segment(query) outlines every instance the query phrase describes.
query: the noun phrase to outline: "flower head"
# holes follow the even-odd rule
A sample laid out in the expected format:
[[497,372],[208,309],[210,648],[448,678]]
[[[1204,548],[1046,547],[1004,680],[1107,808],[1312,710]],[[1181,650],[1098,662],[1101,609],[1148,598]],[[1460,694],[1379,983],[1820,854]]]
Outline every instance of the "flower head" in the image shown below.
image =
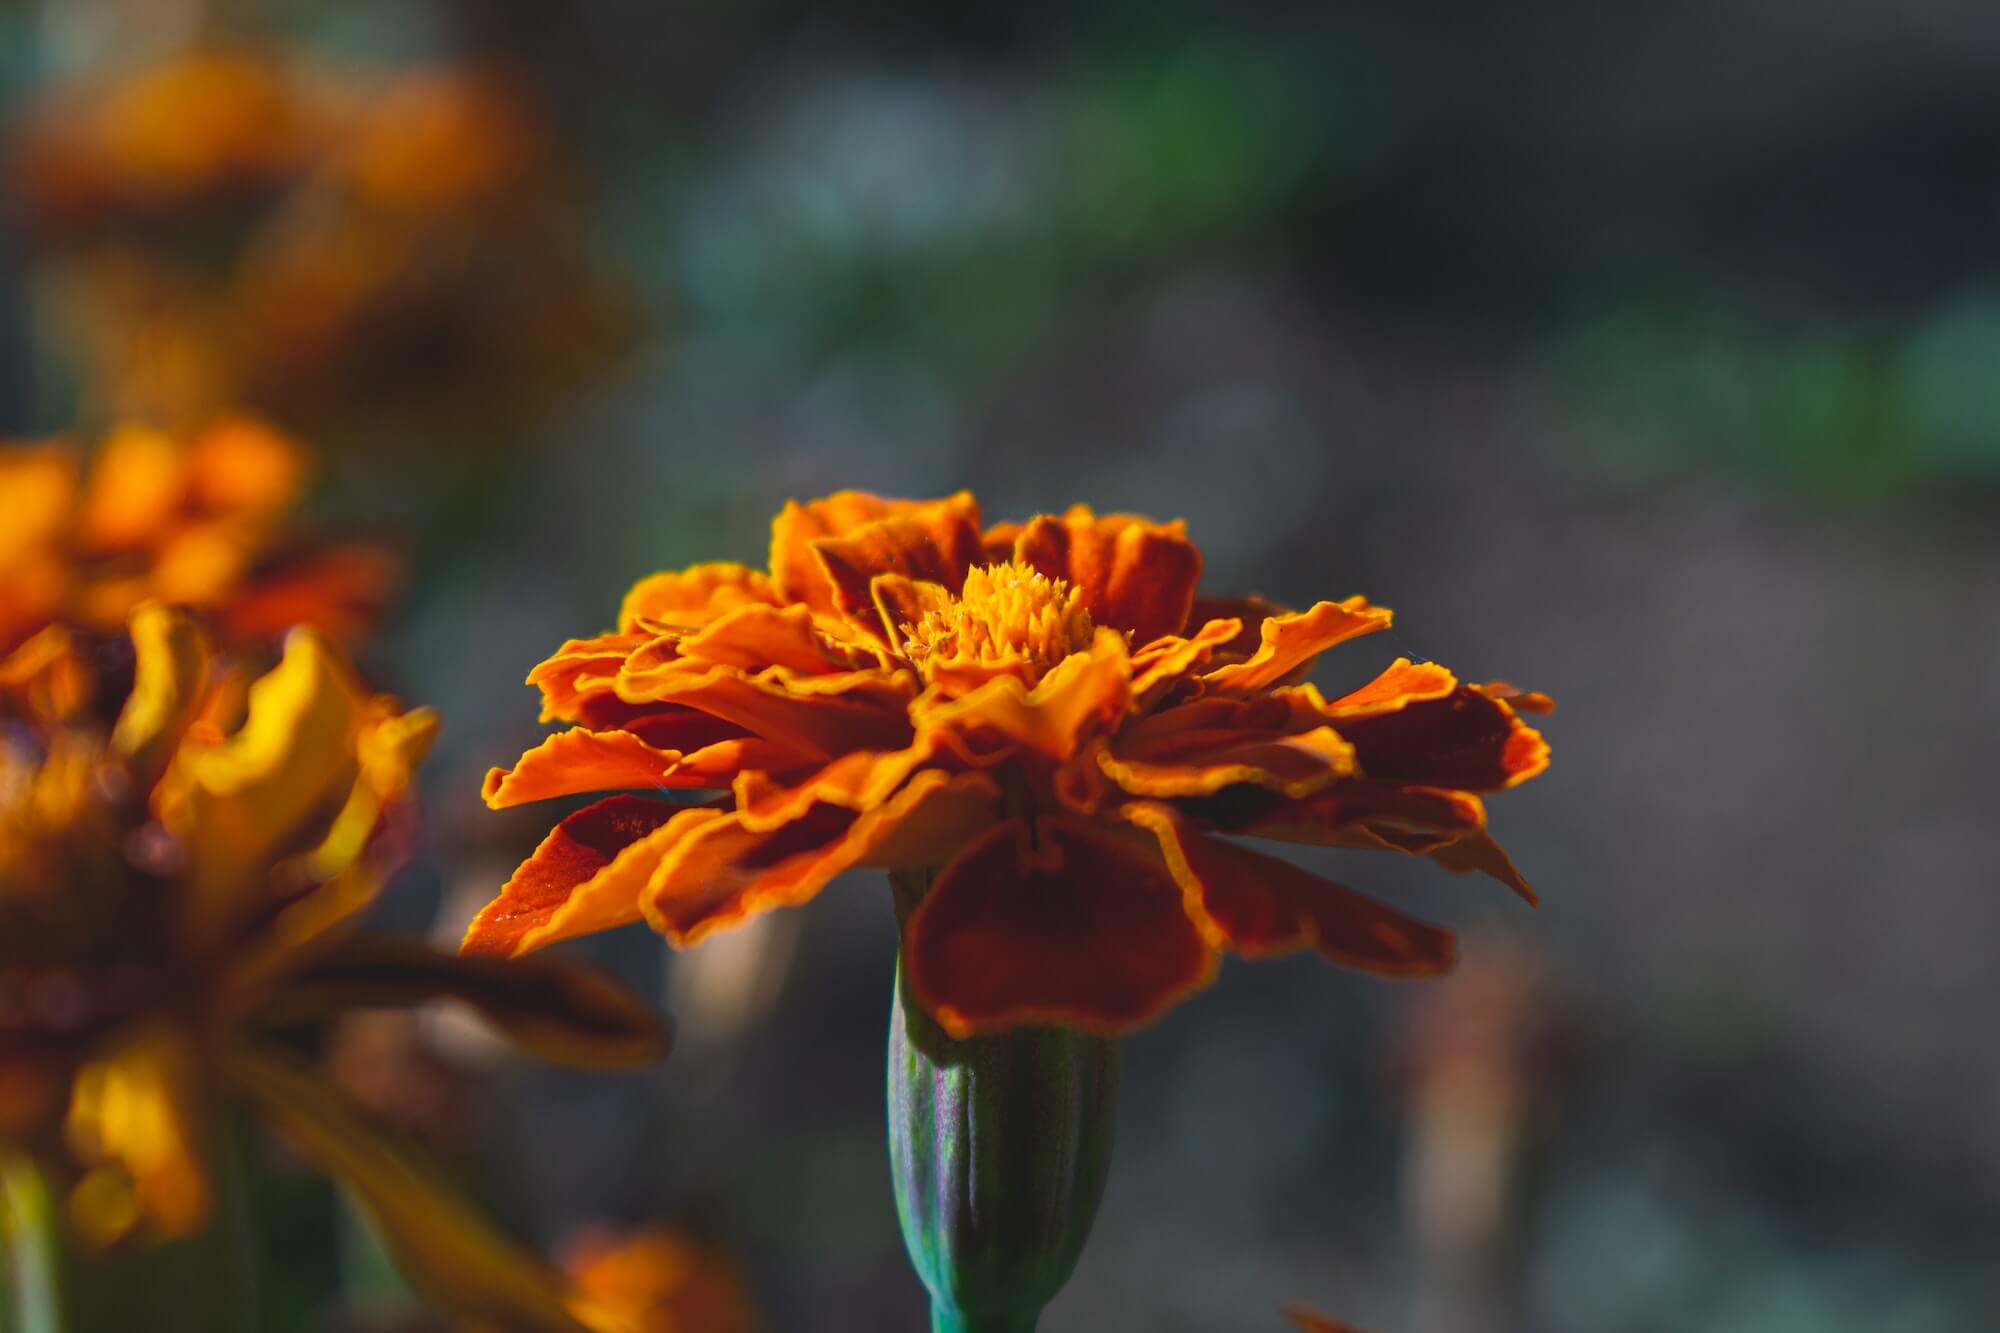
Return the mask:
[[50,626],[0,664],[0,1152],[27,1153],[66,1187],[72,1227],[88,1245],[183,1234],[202,1224],[213,1202],[205,1162],[214,1137],[210,1114],[223,1099],[244,1102],[354,1190],[381,1219],[420,1282],[467,1311],[528,1310],[508,1327],[571,1328],[559,1297],[442,1187],[375,1134],[350,1101],[271,1036],[273,1029],[362,1006],[457,994],[533,1045],[610,1063],[652,1057],[659,1037],[645,1011],[608,982],[560,965],[523,972],[351,932],[408,842],[410,780],[436,729],[436,716],[366,692],[321,636],[296,629],[274,669],[247,684],[217,660],[193,617],[148,603],[121,636]]
[[79,453],[65,444],[0,448],[0,644],[4,652],[55,620],[96,628],[118,628],[138,605],[152,598],[203,611],[228,642],[275,636],[294,623],[310,624],[343,639],[371,625],[395,580],[395,562],[385,551],[357,545],[310,549],[292,544],[286,527],[308,471],[305,453],[295,441],[259,420],[239,415],[219,418],[198,430],[180,435],[133,424],[114,430],[102,441],[87,469]]
[[[643,917],[677,946],[815,894],[839,872],[862,865],[904,872],[904,967],[915,994],[954,1037],[1043,1022],[1116,1033],[1144,1023],[1209,980],[1223,952],[1261,958],[1309,947],[1347,966],[1392,976],[1437,973],[1453,960],[1450,934],[1234,840],[1240,836],[1427,855],[1452,871],[1483,871],[1530,897],[1526,883],[1487,833],[1482,793],[1513,786],[1545,768],[1548,746],[1519,716],[1548,702],[1502,685],[1468,685],[1439,665],[1396,658],[1367,685],[1330,699],[1303,678],[1320,652],[1388,626],[1391,613],[1356,597],[1290,613],[1257,600],[1198,598],[1201,556],[1180,525],[1075,509],[987,529],[970,494],[917,503],[848,492],[785,509],[775,521],[769,571],[717,563],[645,578],[627,594],[615,632],[571,641],[531,673],[548,720],[571,724],[486,781],[493,807],[585,792],[619,792],[563,820],[471,926],[466,950],[508,955]],[[695,806],[658,799],[675,788],[722,793]]]

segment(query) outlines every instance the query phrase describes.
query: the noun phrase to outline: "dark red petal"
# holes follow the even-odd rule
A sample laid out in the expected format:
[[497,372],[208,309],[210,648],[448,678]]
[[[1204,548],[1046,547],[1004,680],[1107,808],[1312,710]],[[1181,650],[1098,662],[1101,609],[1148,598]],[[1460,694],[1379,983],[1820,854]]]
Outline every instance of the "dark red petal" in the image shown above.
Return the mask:
[[1505,702],[1488,697],[1472,687],[1460,687],[1443,698],[1413,702],[1393,713],[1341,722],[1342,733],[1354,744],[1362,772],[1373,779],[1466,790],[1496,790],[1522,782],[1546,769],[1549,750],[1539,733],[1525,725]]
[[1015,542],[1014,558],[1051,578],[1065,579],[1080,591],[1094,622],[1130,633],[1135,648],[1162,636],[1179,633],[1187,623],[1203,559],[1180,523],[1158,524],[1129,515],[1097,516],[1080,504],[1061,517],[1042,515],[1023,527]]
[[1031,831],[1027,820],[1012,820],[981,837],[944,870],[906,924],[903,956],[914,994],[951,1034],[958,1037],[1040,1023],[1115,1034],[1141,1026],[1212,979],[1217,958],[1185,910],[1181,892],[1152,846],[1081,820],[1042,818]]
[[1423,922],[1285,862],[1199,833],[1162,804],[1140,803],[1127,808],[1127,817],[1152,831],[1177,882],[1193,898],[1218,937],[1215,942],[1247,956],[1270,957],[1310,947],[1335,962],[1383,976],[1430,976],[1448,969],[1456,957],[1452,933]]

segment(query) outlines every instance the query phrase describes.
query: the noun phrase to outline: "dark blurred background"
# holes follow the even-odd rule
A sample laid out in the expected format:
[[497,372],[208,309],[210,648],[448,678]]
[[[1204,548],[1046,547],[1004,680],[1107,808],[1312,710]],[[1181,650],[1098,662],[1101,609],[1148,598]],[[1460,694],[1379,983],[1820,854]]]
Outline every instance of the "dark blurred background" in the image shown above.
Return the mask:
[[[994,518],[1087,502],[1189,520],[1214,588],[1302,601],[1361,592],[1399,611],[1395,641],[1352,660],[1409,652],[1555,695],[1553,771],[1493,803],[1496,829],[1545,898],[1535,913],[1484,885],[1353,853],[1340,875],[1466,929],[1460,973],[1428,987],[1367,981],[1308,960],[1228,967],[1215,989],[1129,1042],[1118,1157],[1100,1226],[1044,1330],[1256,1331],[1302,1301],[1381,1333],[1959,1333],[2000,1326],[2000,1061],[1995,1060],[2000,655],[2000,9],[1978,0],[1256,4],[732,2],[17,0],[0,8],[0,71],[13,124],[52,87],[115,76],[208,42],[251,39],[328,71],[458,63],[505,74],[542,117],[589,269],[620,309],[617,345],[528,405],[382,421],[286,420],[325,454],[316,520],[393,536],[412,570],[400,612],[364,656],[375,680],[447,717],[428,776],[429,850],[388,906],[392,922],[451,935],[549,825],[548,811],[486,813],[477,780],[540,734],[522,674],[565,636],[603,629],[636,576],[706,558],[759,560],[780,503],[849,485],[918,496],[973,486]],[[584,1228],[665,1219],[735,1253],[771,1328],[843,1333],[921,1327],[884,1172],[881,1061],[895,929],[882,884],[857,875],[804,911],[671,959],[643,929],[591,943],[593,954],[664,997],[681,1027],[675,1058],[646,1078],[586,1078],[507,1063],[459,1018],[427,1018],[408,1039],[459,1097],[438,1127],[511,1227],[552,1250]],[[93,410],[52,262],[11,222],[0,266],[0,427],[46,432]],[[529,328],[555,358],[583,336],[562,312],[500,303],[474,317]],[[461,393],[486,406],[518,376],[474,363]],[[367,1286],[365,1241],[340,1239],[349,1295]],[[395,352],[421,380],[453,335]]]

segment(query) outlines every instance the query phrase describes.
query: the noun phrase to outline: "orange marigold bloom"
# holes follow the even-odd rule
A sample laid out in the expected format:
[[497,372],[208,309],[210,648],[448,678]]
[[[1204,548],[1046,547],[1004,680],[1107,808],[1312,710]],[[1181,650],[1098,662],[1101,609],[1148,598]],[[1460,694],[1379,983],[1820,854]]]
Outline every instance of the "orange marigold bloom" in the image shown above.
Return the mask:
[[[1384,976],[1435,974],[1453,961],[1451,934],[1235,841],[1236,835],[1426,855],[1453,871],[1483,871],[1532,899],[1528,886],[1488,833],[1482,797],[1542,772],[1549,748],[1519,713],[1550,706],[1543,696],[1463,682],[1442,666],[1397,658],[1364,687],[1330,699],[1302,678],[1320,652],[1388,626],[1391,613],[1357,596],[1291,613],[1259,601],[1198,598],[1202,558],[1181,525],[1074,509],[985,530],[971,494],[909,502],[849,491],[784,510],[775,520],[769,572],[718,563],[645,578],[628,593],[615,632],[569,642],[531,673],[547,719],[571,724],[486,780],[485,797],[494,808],[590,791],[619,792],[563,820],[470,926],[466,950],[511,955],[643,917],[676,946],[808,898],[855,865],[934,873],[910,877],[902,959],[912,991],[954,1037],[1043,1022],[1114,1034],[1139,1026],[1211,980],[1223,952],[1261,958],[1305,949]],[[657,799],[675,788],[725,793],[696,806]]]
[[374,621],[396,578],[396,563],[386,552],[363,546],[286,550],[286,522],[306,480],[307,458],[298,443],[254,418],[230,415],[184,437],[140,426],[122,426],[105,437],[86,471],[80,453],[65,444],[0,448],[0,652],[56,620],[98,627],[119,626],[142,601],[157,599],[201,610],[232,643],[263,638],[303,622],[340,638],[352,637]]
[[453,995],[474,1005],[534,1049],[604,1065],[647,1061],[658,1053],[662,1034],[644,1006],[607,980],[552,959],[530,971],[352,932],[409,841],[411,779],[436,730],[436,716],[366,692],[327,642],[311,630],[294,630],[276,667],[247,685],[213,656],[197,621],[152,603],[135,612],[126,637],[50,627],[0,663],[0,1169],[25,1159],[62,1189],[71,1230],[88,1246],[183,1235],[204,1224],[216,1200],[208,1169],[218,1105],[240,1102],[351,1189],[379,1221],[415,1282],[483,1327],[577,1329],[556,1279],[523,1257],[276,1035],[278,1029],[362,1008]]

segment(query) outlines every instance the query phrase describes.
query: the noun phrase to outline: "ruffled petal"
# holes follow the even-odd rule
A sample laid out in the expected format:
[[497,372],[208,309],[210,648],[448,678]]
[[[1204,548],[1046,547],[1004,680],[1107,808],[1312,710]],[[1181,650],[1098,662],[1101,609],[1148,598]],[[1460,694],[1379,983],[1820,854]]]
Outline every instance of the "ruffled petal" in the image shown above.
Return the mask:
[[474,1007],[518,1044],[544,1058],[583,1067],[609,1069],[649,1064],[665,1054],[668,1039],[663,1021],[639,997],[595,969],[561,957],[505,960],[443,953],[422,942],[356,936],[340,942],[287,981],[258,1012],[259,1022],[274,1027],[333,1016],[358,1008],[400,1007],[440,998],[456,999]]
[[1138,705],[1142,710],[1168,695],[1186,678],[1208,662],[1216,652],[1237,641],[1241,636],[1241,624],[1232,618],[1207,621],[1190,637],[1168,636],[1157,639],[1132,655],[1133,691]]
[[722,664],[753,672],[775,667],[807,675],[850,671],[865,665],[880,665],[875,654],[835,641],[815,627],[814,615],[805,606],[774,607],[751,603],[723,613],[698,632],[678,640],[678,655],[690,664]]
[[1346,720],[1393,712],[1413,703],[1444,698],[1457,686],[1456,676],[1435,662],[1416,663],[1407,658],[1398,658],[1372,681],[1324,705],[1320,710],[1322,715],[1334,720]]
[[615,683],[629,656],[652,640],[653,635],[636,631],[567,640],[554,654],[530,670],[525,683],[540,688],[543,698],[540,721],[581,721],[593,725],[609,725],[605,718],[586,719],[585,709],[592,700],[607,696],[615,703]]
[[1075,505],[1060,518],[1047,514],[1031,520],[1017,536],[1013,557],[1049,577],[1063,579],[1082,590],[1084,603],[1095,623],[1130,632],[1133,645],[1142,646],[1163,635],[1176,634],[1187,624],[1202,566],[1201,553],[1186,536],[1184,522],[1160,524],[1129,514],[1095,515],[1087,506]]
[[1418,920],[1280,860],[1199,833],[1167,806],[1143,801],[1125,808],[1126,817],[1155,834],[1167,865],[1217,946],[1251,957],[1271,957],[1309,948],[1340,964],[1388,977],[1433,975],[1448,969],[1456,957],[1452,933]]
[[158,605],[149,605],[136,612],[129,627],[135,652],[134,684],[117,720],[112,736],[112,746],[125,756],[137,782],[148,787],[165,766],[182,733],[199,711],[208,672],[209,652],[205,635],[194,618]]
[[971,763],[991,762],[1022,746],[1059,761],[1071,756],[1085,737],[1109,726],[1131,706],[1130,664],[1123,636],[1114,629],[1100,628],[1090,649],[1070,656],[1049,671],[1032,690],[1013,676],[998,677],[960,697],[929,693],[910,708],[921,734],[934,735]]
[[627,592],[620,609],[618,625],[621,632],[629,632],[648,624],[694,628],[706,625],[728,612],[748,604],[777,604],[777,592],[768,575],[732,561],[692,565],[687,570],[657,573],[640,580]]
[[[908,520],[929,537],[937,549],[965,562],[954,578],[938,580],[956,589],[966,566],[984,561],[985,551],[979,540],[979,509],[970,491],[931,501],[890,499],[850,489],[808,503],[789,502],[773,522],[770,571],[781,601],[803,603],[821,615],[837,615],[833,584],[814,544],[848,534],[866,525],[888,519]],[[914,572],[908,569],[885,565],[870,572]],[[865,577],[859,590],[866,593]],[[965,538],[969,523],[970,544]]]
[[734,667],[714,666],[700,672],[658,669],[621,675],[618,685],[620,696],[631,704],[688,706],[741,727],[784,748],[830,757],[860,748],[895,749],[907,744],[912,734],[898,677],[884,677],[878,672],[844,673],[828,679],[846,691],[803,692],[796,682],[764,675],[749,675]]
[[889,573],[955,590],[963,585],[967,571],[984,562],[985,553],[978,536],[976,509],[969,514],[961,508],[951,507],[872,522],[842,535],[813,542],[812,550],[829,585],[833,608],[845,619],[887,646],[894,643],[893,627],[885,624],[873,601],[872,582]]
[[1541,773],[1548,765],[1549,747],[1539,733],[1527,726],[1507,703],[1469,687],[1460,687],[1444,697],[1413,702],[1391,713],[1355,719],[1342,725],[1343,733],[1354,743],[1363,772],[1372,778],[1417,785],[1479,791],[1508,788]]
[[746,829],[755,832],[769,831],[804,816],[815,804],[826,804],[861,812],[875,807],[901,787],[915,770],[933,758],[935,743],[922,740],[900,751],[856,751],[833,760],[790,786],[763,770],[748,769],[737,773],[733,786],[738,812]]
[[999,789],[982,774],[924,770],[888,800],[864,812],[823,804],[775,830],[751,830],[741,814],[729,814],[698,830],[661,863],[648,886],[644,906],[648,921],[676,947],[685,947],[777,907],[799,905],[811,899],[838,874],[857,865],[911,865],[945,857],[998,818]]
[[1245,658],[1255,652],[1261,641],[1261,626],[1269,617],[1290,613],[1290,608],[1255,595],[1228,597],[1196,595],[1183,634],[1219,620],[1234,620],[1241,627],[1232,639],[1220,645],[1217,651]]
[[1278,684],[1295,671],[1308,665],[1316,655],[1342,642],[1389,627],[1393,615],[1388,609],[1371,606],[1365,598],[1357,596],[1340,603],[1322,601],[1307,611],[1270,616],[1261,623],[1258,648],[1245,660],[1217,667],[1200,678],[1207,689],[1219,691],[1252,692]]
[[563,819],[509,879],[496,898],[473,917],[460,948],[461,953],[502,957],[517,955],[559,939],[640,919],[639,892],[672,841],[722,812],[704,807],[682,807],[637,796],[615,796],[594,804]]
[[1293,798],[1305,797],[1354,772],[1354,748],[1330,725],[1292,734],[1198,731],[1176,738],[1181,744],[1157,749],[1146,758],[1125,756],[1112,749],[1099,754],[1099,767],[1120,789],[1135,795],[1161,798],[1206,796],[1236,784],[1253,784]]
[[687,753],[657,747],[624,730],[592,731],[578,728],[556,733],[522,755],[512,771],[496,768],[487,773],[482,794],[489,807],[496,809],[583,792],[629,790],[710,789],[725,787],[744,768],[775,767],[798,762],[798,753],[759,738],[726,739]]
[[1048,816],[1035,821],[1009,820],[972,844],[940,874],[904,926],[903,963],[914,995],[956,1039],[1031,1024],[1053,1024],[1114,1035],[1144,1025],[1212,980],[1218,958],[1185,909],[1181,891],[1152,845],[1082,820]]

